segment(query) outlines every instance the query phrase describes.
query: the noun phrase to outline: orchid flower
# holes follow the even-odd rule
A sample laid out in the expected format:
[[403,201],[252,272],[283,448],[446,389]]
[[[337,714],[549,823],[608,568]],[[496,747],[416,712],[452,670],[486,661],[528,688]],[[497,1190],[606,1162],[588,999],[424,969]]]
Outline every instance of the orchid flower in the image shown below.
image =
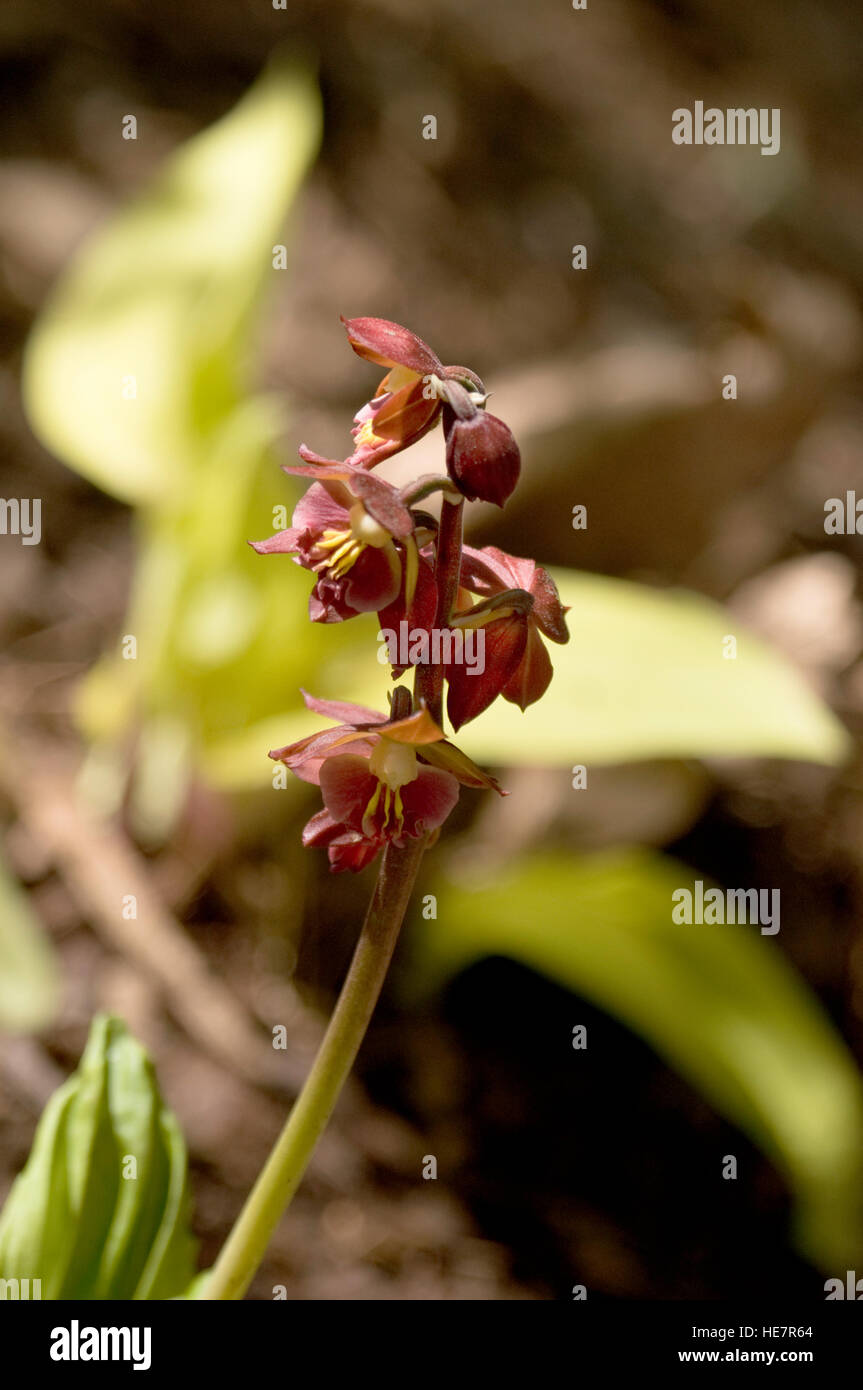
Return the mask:
[[407,716],[390,717],[354,704],[316,699],[303,691],[306,707],[342,723],[269,753],[271,758],[288,766],[300,779],[320,785],[325,806],[306,824],[302,842],[308,847],[326,847],[333,871],[363,869],[389,841],[401,845],[406,837],[418,838],[439,829],[459,798],[459,785],[500,789],[497,783],[447,740],[424,706]]

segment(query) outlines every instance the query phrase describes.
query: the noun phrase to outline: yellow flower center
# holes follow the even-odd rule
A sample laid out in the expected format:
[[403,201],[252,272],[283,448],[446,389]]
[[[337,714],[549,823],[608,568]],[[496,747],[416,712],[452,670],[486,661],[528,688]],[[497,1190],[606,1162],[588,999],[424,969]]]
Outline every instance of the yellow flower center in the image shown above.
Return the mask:
[[[378,782],[366,808],[362,822],[363,833],[369,838],[374,838],[379,834],[397,836],[403,828],[403,805],[400,791]],[[379,810],[383,796],[382,815]]]
[[417,756],[413,747],[382,735],[372,750],[369,761],[370,771],[382,782],[395,789],[416,779],[418,775]]
[[372,420],[368,419],[359,427],[354,437],[355,443],[355,448],[365,447],[376,448],[387,442],[384,438],[375,434],[373,429]]
[[350,527],[340,531],[331,529],[325,530],[316,547],[318,551],[324,552],[324,557],[315,568],[326,568],[330,570],[334,578],[340,578],[350,570],[367,546],[379,549],[385,547],[391,540],[391,536],[365,509],[361,501],[356,501],[350,509]]
[[416,779],[418,773],[417,756],[412,747],[381,736],[373,749],[369,759],[370,770],[377,780],[375,789],[365,809],[362,823],[364,833],[370,837],[376,834],[398,835],[402,831],[404,823],[404,809],[401,792],[402,787]]

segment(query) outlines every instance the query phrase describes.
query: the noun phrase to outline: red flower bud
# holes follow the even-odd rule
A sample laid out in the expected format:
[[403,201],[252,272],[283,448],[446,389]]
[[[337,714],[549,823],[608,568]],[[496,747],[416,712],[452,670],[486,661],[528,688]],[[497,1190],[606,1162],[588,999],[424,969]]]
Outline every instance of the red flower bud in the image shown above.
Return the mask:
[[502,507],[516,486],[520,471],[520,453],[513,435],[503,421],[481,409],[466,418],[458,414],[448,405],[444,405],[443,419],[446,442],[446,460],[449,476],[467,499],[491,502]]

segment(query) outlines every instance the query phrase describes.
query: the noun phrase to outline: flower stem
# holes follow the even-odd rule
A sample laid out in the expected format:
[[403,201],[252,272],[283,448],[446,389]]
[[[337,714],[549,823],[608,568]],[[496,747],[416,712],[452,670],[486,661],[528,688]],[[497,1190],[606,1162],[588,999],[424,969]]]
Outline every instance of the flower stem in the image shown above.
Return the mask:
[[279,1137],[213,1267],[201,1297],[207,1300],[239,1300],[244,1296],[284,1212],[297,1189],[359,1051],[385,979],[425,846],[424,839],[409,839],[401,849],[390,844],[385,849],[375,889],[342,990],[313,1067]]
[[[442,504],[438,537],[435,576],[438,592],[436,625],[440,630],[448,627],[458,592],[461,562],[463,515],[463,498],[450,502],[445,493]],[[416,672],[416,696],[424,699],[432,717],[439,726],[443,728],[443,696],[444,668],[439,665],[419,665]]]

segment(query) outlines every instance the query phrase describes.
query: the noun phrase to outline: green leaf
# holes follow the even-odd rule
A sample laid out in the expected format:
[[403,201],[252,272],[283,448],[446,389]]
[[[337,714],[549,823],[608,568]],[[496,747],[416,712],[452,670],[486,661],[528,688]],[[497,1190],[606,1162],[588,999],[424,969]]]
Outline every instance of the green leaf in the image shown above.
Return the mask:
[[[311,75],[276,62],[232,112],[179,149],[146,192],[89,240],[61,282],[31,335],[25,360],[23,386],[26,409],[35,434],[62,459],[105,490],[130,503],[162,503],[181,486],[189,469],[205,470],[211,434],[237,404],[239,373],[246,367],[242,350],[263,285],[276,282],[272,253],[289,206],[316,149],[320,128],[320,103]],[[123,393],[132,379],[137,390],[133,399]]]
[[485,880],[475,870],[462,880],[447,879],[436,886],[437,918],[416,935],[417,978],[437,983],[478,958],[498,954],[523,962],[598,1004],[646,1039],[667,1062],[695,1085],[720,1112],[749,1133],[784,1173],[795,1196],[798,1239],[811,1256],[829,1269],[845,1269],[845,1261],[858,1258],[863,1230],[863,1087],[857,1066],[814,997],[787,964],[774,940],[745,925],[684,925],[672,923],[672,891],[693,885],[692,872],[652,852],[632,849],[576,859],[551,854],[534,856]]
[[[565,647],[549,645],[555,676],[544,698],[525,712],[498,699],[486,714],[460,731],[459,741],[476,761],[544,764],[607,763],[658,757],[777,756],[835,764],[850,752],[850,740],[834,716],[787,660],[749,632],[725,609],[693,593],[681,590],[659,591],[626,581],[560,569],[553,572],[568,613],[571,642]],[[737,655],[730,659],[723,655],[723,638],[736,636]]]
[[[280,474],[272,443],[285,425],[280,402],[250,390],[250,374],[259,307],[282,288],[284,271],[274,267],[273,248],[285,241],[283,225],[320,140],[321,103],[311,74],[276,61],[232,112],[177,151],[145,192],[90,240],[66,274],[32,332],[25,363],[25,400],[33,429],[63,460],[102,487],[136,506],[137,556],[130,605],[120,633],[138,644],[131,654],[118,641],[81,686],[77,714],[91,743],[106,806],[126,789],[128,748],[136,748],[130,799],[132,822],[146,842],[157,842],[181,807],[193,767],[206,765],[210,744],[251,721],[276,714],[285,699],[285,652],[291,652],[299,679],[310,680],[323,639],[306,621],[307,586],[288,560],[260,559],[245,543],[275,530],[274,506],[291,508],[300,488]],[[125,377],[135,377],[135,399],[123,398]]]
[[212,1270],[208,1269],[198,1272],[190,1284],[182,1293],[175,1295],[175,1298],[183,1300],[194,1301],[201,1299]]
[[54,954],[40,922],[31,908],[28,899],[0,861],[0,1028],[10,1032],[35,1032],[48,1025],[55,1015],[59,996],[59,977]]
[[0,1279],[41,1279],[43,1299],[170,1299],[186,1290],[194,1275],[194,1244],[188,1225],[187,1159],[183,1136],[160,1095],[151,1062],[145,1051],[117,1018],[98,1016],[93,1022],[88,1043],[78,1069],[50,1099],[41,1118],[27,1164],[15,1182],[0,1218]]

